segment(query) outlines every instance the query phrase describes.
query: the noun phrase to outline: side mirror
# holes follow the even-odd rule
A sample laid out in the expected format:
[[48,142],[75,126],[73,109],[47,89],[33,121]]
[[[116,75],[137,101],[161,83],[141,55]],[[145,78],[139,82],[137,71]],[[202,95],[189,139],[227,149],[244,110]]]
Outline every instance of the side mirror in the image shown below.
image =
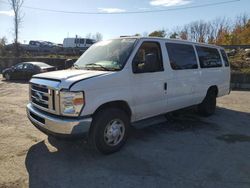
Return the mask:
[[67,59],[65,62],[65,64],[64,68],[67,69],[72,67],[74,63],[75,62],[71,59]]

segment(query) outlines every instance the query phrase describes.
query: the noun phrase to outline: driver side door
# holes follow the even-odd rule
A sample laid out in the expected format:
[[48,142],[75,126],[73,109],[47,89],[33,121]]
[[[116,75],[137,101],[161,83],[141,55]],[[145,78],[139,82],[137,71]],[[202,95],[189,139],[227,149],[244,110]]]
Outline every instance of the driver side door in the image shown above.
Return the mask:
[[164,70],[163,63],[162,50],[161,46],[159,42],[151,41],[144,41],[140,46],[136,54],[133,59],[132,65],[131,88],[132,92],[134,107],[136,113],[135,118],[137,120],[148,118],[165,112],[167,106],[167,102],[166,98],[167,94],[166,92],[167,88],[166,81],[166,76]]
[[15,68],[13,74],[13,78],[16,79],[22,79],[23,73],[23,64],[18,64],[14,66],[16,67]]

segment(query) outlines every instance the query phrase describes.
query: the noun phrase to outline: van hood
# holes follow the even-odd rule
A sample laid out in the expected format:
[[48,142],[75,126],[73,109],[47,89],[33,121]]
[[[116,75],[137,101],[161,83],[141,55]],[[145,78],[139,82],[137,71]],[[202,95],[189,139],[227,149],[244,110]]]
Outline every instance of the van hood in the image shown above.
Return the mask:
[[94,77],[98,77],[99,76],[114,73],[109,71],[104,71],[86,70],[76,70],[72,69],[74,70],[65,70],[48,72],[40,74],[35,75],[31,78],[37,78],[41,79],[52,80],[57,81],[61,83],[59,87],[60,88],[68,88],[75,82],[81,80],[89,79]]

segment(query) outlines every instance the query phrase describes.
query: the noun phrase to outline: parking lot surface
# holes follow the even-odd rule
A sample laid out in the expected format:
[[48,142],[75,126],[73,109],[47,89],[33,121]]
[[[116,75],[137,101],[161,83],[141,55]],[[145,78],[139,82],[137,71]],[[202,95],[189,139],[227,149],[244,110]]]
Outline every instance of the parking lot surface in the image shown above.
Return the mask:
[[58,140],[47,136],[39,131],[27,120],[25,108],[28,101],[28,83],[0,81],[0,187],[107,187],[181,187],[185,188],[228,187],[236,188],[250,187],[250,91],[234,91],[229,95],[218,99],[216,112],[213,116],[206,118],[201,117],[190,111],[184,111],[177,116],[161,123],[144,128],[133,128],[128,142],[120,152],[106,156],[91,151],[83,140],[71,141]]

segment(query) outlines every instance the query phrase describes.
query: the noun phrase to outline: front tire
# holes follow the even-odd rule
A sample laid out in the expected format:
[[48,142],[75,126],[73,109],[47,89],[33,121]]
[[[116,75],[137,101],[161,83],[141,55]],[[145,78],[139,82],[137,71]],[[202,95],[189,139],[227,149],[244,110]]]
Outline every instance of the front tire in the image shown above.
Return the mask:
[[123,110],[115,108],[108,108],[102,110],[98,112],[94,116],[92,125],[89,138],[89,143],[98,151],[104,154],[110,154],[119,151],[125,143],[127,139],[129,130],[130,123],[130,119],[129,117]]
[[216,107],[216,95],[217,95],[215,90],[213,89],[209,89],[207,93],[205,98],[204,99],[201,104],[198,105],[198,111],[200,115],[207,117],[208,116],[212,116],[210,115],[214,114]]

